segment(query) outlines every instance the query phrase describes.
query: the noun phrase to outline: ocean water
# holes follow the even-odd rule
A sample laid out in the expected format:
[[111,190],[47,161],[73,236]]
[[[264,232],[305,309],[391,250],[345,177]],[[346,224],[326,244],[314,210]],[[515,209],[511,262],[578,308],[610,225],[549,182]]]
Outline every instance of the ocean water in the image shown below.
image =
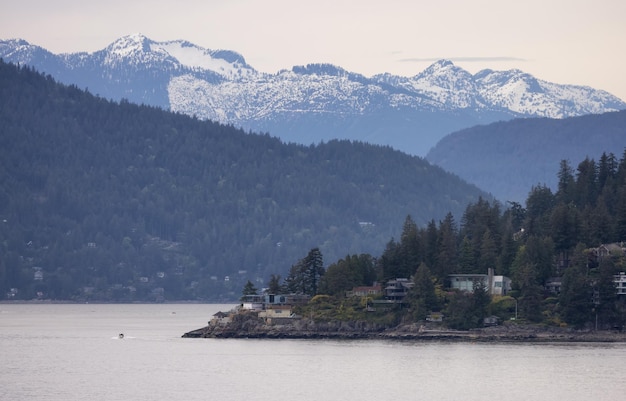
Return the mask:
[[403,342],[367,340],[354,341],[219,339],[182,339],[182,334],[205,325],[215,312],[228,310],[234,305],[178,304],[141,305],[61,304],[0,304],[0,400],[190,400],[275,400],[461,400],[621,400],[626,396],[626,344],[578,344]]

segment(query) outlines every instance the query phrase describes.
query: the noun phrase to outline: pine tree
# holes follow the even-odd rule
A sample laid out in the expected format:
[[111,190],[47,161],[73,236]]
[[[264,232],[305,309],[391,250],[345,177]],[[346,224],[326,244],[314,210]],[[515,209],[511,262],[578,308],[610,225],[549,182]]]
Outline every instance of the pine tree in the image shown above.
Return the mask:
[[615,229],[616,241],[626,241],[626,182],[623,186],[619,188],[618,192],[616,209],[615,212],[615,222],[616,226]]
[[549,217],[555,203],[555,197],[549,187],[542,185],[541,186],[533,187],[526,201],[526,215],[524,225],[525,232],[529,235],[535,235],[541,237],[550,234],[550,224]]
[[503,234],[502,238],[501,251],[498,257],[496,271],[497,274],[506,276],[510,276],[510,270],[516,254],[518,248],[518,244],[515,240],[512,232],[509,226]]
[[598,174],[596,165],[593,159],[587,158],[579,164],[577,168],[577,177],[575,185],[575,195],[576,205],[581,209],[587,205],[592,206],[594,205],[599,193]]
[[414,284],[413,288],[409,292],[409,301],[413,310],[413,315],[416,320],[421,320],[425,319],[429,312],[439,309],[438,301],[435,290],[434,278],[431,273],[430,269],[423,263],[421,263],[414,276],[413,280]]
[[363,285],[357,278],[357,273],[355,269],[356,256],[354,257],[355,261],[353,263],[353,259],[349,254],[346,257],[330,265],[321,279],[320,292],[329,295],[342,295],[347,291],[358,285]]
[[379,274],[378,281],[387,281],[393,278],[401,277],[401,263],[399,255],[399,246],[396,241],[392,238],[387,244],[385,249],[377,262]]
[[242,291],[242,298],[249,295],[258,295],[258,290],[250,280],[248,280],[245,285]]
[[471,242],[467,236],[464,236],[461,245],[458,273],[467,274],[474,273],[478,273],[478,265],[473,246]]
[[491,230],[486,230],[481,240],[481,245],[479,262],[480,270],[483,272],[487,272],[490,267],[495,269],[496,265],[497,255],[497,250],[496,245],[491,235]]
[[559,168],[558,177],[558,187],[556,195],[557,201],[567,204],[575,201],[575,181],[572,168],[567,160],[561,160]]
[[513,264],[513,287],[519,292],[518,300],[520,316],[534,322],[542,320],[541,309],[541,287],[538,281],[537,267],[530,259],[525,246],[520,247]]
[[456,225],[454,218],[449,212],[440,224],[438,242],[438,251],[434,273],[437,278],[442,282],[447,278],[447,276],[457,269],[458,261],[457,236],[458,236]]
[[280,275],[271,274],[268,284],[268,290],[269,294],[279,294],[283,292],[283,289],[280,283],[281,277]]
[[436,222],[431,219],[427,225],[426,231],[424,235],[425,239],[424,261],[427,266],[436,266],[437,256],[439,252],[438,245],[438,239],[439,235]]
[[614,180],[617,172],[617,161],[614,154],[612,153],[607,154],[603,153],[599,161],[598,172],[598,178],[599,192],[603,191],[605,186],[613,180]]
[[304,293],[313,296],[318,293],[320,279],[324,275],[325,271],[323,265],[323,258],[319,248],[313,248],[302,261],[301,266],[305,291]]
[[559,203],[553,210],[550,216],[551,234],[557,251],[566,252],[575,246],[579,240],[581,232],[581,222],[580,213],[576,207],[572,204]]
[[400,240],[399,249],[399,254],[401,261],[401,265],[398,273],[398,277],[408,277],[413,273],[414,273],[422,259],[420,245],[418,229],[416,224],[409,214],[405,220]]
[[618,296],[615,289],[614,276],[618,271],[612,258],[605,258],[599,263],[595,298],[596,302],[595,307],[595,312],[598,319],[599,328],[604,329],[609,329],[615,326],[619,327],[622,323],[617,310],[618,302]]
[[561,291],[559,297],[560,315],[565,322],[579,328],[582,327],[591,320],[592,303],[593,299],[592,289],[587,279],[587,270],[586,265],[587,261],[584,245],[579,244],[574,252],[573,263],[565,272],[562,279]]

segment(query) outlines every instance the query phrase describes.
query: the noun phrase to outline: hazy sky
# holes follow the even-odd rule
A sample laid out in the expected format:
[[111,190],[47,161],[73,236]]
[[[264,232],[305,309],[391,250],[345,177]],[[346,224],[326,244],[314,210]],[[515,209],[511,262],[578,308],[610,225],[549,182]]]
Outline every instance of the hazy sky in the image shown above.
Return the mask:
[[234,50],[243,55],[251,66],[258,70],[271,73],[312,62],[328,62],[367,76],[385,72],[406,76],[416,75],[437,60],[445,58],[473,73],[485,68],[497,70],[520,69],[541,79],[564,84],[586,85],[606,90],[626,101],[626,1],[622,0],[419,0],[353,1],[331,0],[136,0],[0,0],[0,39],[21,38],[56,53],[100,50],[121,36],[139,32],[156,41],[184,39],[205,48]]

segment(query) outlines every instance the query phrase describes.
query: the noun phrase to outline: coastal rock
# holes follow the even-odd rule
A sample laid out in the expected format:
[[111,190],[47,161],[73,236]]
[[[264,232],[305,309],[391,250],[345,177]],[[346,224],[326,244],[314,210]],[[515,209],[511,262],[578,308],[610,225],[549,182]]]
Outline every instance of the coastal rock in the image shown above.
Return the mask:
[[439,326],[412,323],[390,327],[363,321],[317,321],[301,318],[275,319],[271,323],[253,314],[236,314],[228,324],[215,324],[185,333],[182,337],[187,338],[233,338],[300,339],[365,339],[463,341],[506,342],[510,341],[531,342],[626,342],[626,333],[613,331],[574,330],[569,328],[513,323],[508,322],[503,325],[469,330],[467,331],[447,329]]

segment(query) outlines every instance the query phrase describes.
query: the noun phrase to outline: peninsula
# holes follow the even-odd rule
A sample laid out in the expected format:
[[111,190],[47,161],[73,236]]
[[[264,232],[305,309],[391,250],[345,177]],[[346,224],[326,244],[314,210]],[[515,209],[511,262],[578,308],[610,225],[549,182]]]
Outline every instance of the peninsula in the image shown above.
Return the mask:
[[426,341],[508,342],[626,342],[626,333],[615,330],[578,330],[570,328],[556,327],[510,321],[499,325],[465,330],[456,330],[448,329],[438,324],[430,323],[420,324],[416,323],[402,324],[390,327],[363,321],[316,321],[312,319],[295,317],[269,320],[252,313],[241,311],[230,316],[222,312],[218,312],[207,326],[184,334],[182,338],[206,338],[223,339],[227,338],[246,339],[312,339],[369,340]]

